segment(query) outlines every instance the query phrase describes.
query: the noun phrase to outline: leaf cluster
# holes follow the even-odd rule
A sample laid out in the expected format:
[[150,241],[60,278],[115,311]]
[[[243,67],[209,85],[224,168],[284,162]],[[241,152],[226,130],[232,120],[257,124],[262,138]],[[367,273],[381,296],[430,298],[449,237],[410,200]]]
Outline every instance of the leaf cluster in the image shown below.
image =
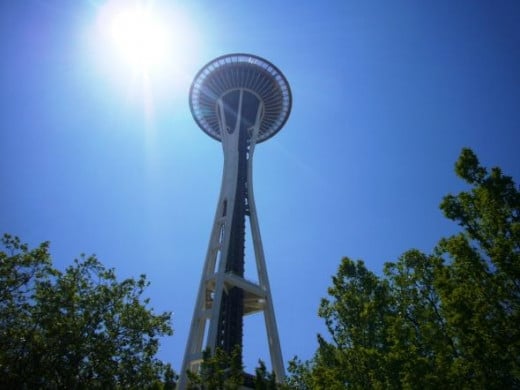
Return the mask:
[[218,390],[222,389],[229,390],[235,390],[240,388],[244,381],[243,374],[243,369],[241,359],[241,349],[237,345],[230,354],[218,347],[213,354],[210,349],[206,349],[203,353],[203,360],[198,373],[188,371],[188,390]]
[[200,367],[199,372],[195,372],[187,371],[188,379],[188,390],[233,390],[247,388],[251,388],[257,390],[282,390],[288,388],[281,384],[277,383],[275,374],[267,370],[264,362],[260,360],[254,376],[244,373],[241,357],[242,356],[240,346],[236,346],[230,354],[218,347],[213,354],[208,348],[203,353],[203,359]]
[[83,256],[62,272],[53,267],[47,242],[31,250],[16,237],[5,235],[1,242],[4,250],[0,251],[0,388],[40,388],[59,389],[82,388],[132,388],[173,387],[175,376],[170,366],[155,358],[159,344],[158,337],[171,334],[170,313],[155,314],[148,306],[150,301],[142,296],[149,283],[143,274],[137,279],[117,280],[114,270],[105,268],[94,256],[88,257]]

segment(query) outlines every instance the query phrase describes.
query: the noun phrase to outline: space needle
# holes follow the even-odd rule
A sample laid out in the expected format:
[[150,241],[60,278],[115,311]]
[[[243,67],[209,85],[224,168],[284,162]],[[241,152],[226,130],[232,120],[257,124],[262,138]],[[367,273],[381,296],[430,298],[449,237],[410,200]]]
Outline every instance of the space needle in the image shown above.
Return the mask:
[[[274,136],[285,124],[291,111],[292,99],[289,84],[279,69],[266,60],[252,54],[229,54],[217,58],[207,64],[198,72],[191,86],[189,101],[193,118],[202,130],[223,145],[224,163],[221,188],[204,264],[180,376],[179,389],[184,390],[187,385],[187,370],[197,373],[202,362],[203,351],[207,349],[213,352],[218,348],[230,354],[236,346],[242,348],[243,328],[243,317],[255,313],[262,312],[264,316],[272,369],[278,381],[282,381],[285,375],[279,337],[254,198],[252,177],[253,157],[256,145]],[[245,238],[248,225],[250,230],[258,281],[252,281],[245,278]]]

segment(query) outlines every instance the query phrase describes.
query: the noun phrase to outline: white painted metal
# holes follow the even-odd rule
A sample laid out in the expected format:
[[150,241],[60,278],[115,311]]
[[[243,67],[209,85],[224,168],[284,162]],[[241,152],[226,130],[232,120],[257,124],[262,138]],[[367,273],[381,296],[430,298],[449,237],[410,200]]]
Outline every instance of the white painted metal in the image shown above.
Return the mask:
[[[267,271],[254,199],[252,177],[252,160],[264,109],[263,101],[260,99],[255,124],[250,128],[251,132],[247,165],[247,177],[249,220],[258,276],[258,283],[254,283],[234,274],[225,272],[227,255],[234,209],[238,170],[238,145],[240,125],[240,118],[236,122],[235,128],[228,130],[222,97],[217,100],[217,108],[220,112],[219,119],[220,133],[224,157],[224,165],[221,190],[202,274],[179,382],[179,389],[184,390],[187,385],[186,370],[197,372],[202,360],[202,351],[207,348],[214,350],[217,340],[218,321],[223,291],[234,286],[244,290],[244,315],[262,311],[264,315],[272,368],[278,380],[282,381],[285,376],[284,367]],[[245,88],[237,88],[240,92],[239,106],[237,112],[240,114]],[[255,93],[248,89],[247,93]]]

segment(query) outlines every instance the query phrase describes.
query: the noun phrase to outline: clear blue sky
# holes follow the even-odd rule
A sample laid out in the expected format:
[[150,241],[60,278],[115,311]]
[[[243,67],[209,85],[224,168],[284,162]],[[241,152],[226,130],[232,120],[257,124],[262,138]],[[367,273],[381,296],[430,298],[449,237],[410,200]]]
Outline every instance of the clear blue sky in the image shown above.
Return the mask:
[[[155,1],[173,25],[189,23],[192,33],[178,32],[178,37],[194,47],[179,50],[169,72],[153,75],[144,84],[115,61],[98,31],[104,0],[0,1],[0,231],[14,234],[33,245],[49,239],[56,266],[63,268],[81,253],[94,253],[122,278],[146,273],[152,284],[148,292],[156,311],[173,310],[174,336],[163,341],[160,356],[179,370],[219,191],[222,162],[221,146],[198,129],[188,109],[188,88],[197,70],[218,55],[243,51],[264,57],[279,67],[289,80],[293,93],[293,110],[284,130],[255,149],[255,194],[284,357],[310,358],[316,347],[316,333],[325,329],[317,314],[318,306],[342,257],[363,258],[370,269],[380,273],[383,262],[393,260],[412,246],[430,252],[440,237],[453,233],[457,227],[443,217],[438,207],[443,195],[466,188],[453,174],[453,165],[462,147],[472,147],[484,165],[500,166],[518,181],[520,177],[520,1],[270,1]],[[259,357],[269,361],[261,316],[246,318],[245,362],[251,370]]]

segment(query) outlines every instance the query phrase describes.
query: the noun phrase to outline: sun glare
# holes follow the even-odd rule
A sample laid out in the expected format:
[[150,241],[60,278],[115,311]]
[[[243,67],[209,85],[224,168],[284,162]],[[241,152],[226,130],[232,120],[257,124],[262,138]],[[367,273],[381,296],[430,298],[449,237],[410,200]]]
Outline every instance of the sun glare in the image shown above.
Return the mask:
[[152,11],[141,6],[136,6],[132,8],[122,10],[114,15],[111,25],[111,36],[116,50],[123,61],[127,62],[131,66],[142,71],[149,71],[151,68],[159,66],[167,59],[170,47],[169,42],[170,34],[164,22],[158,15],[153,13]]
[[117,78],[130,72],[134,77],[140,74],[156,79],[160,77],[178,77],[180,73],[191,67],[197,57],[200,46],[200,28],[195,26],[187,6],[182,7],[176,3],[164,0],[108,0],[99,10],[97,19],[95,39],[97,43],[98,63],[115,68]]

